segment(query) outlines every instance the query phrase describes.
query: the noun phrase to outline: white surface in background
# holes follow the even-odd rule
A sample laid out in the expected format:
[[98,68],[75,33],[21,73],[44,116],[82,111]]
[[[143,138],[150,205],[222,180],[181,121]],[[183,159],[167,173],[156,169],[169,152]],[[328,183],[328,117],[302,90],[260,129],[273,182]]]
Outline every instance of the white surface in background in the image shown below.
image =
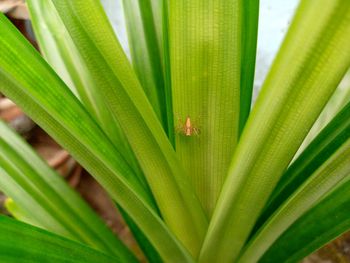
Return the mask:
[[300,0],[260,0],[260,7],[259,26],[256,70],[255,83],[255,87],[260,87],[275,56],[275,55],[279,48],[291,21],[295,10]]
[[[299,0],[260,0],[260,13],[259,24],[258,47],[255,83],[256,90],[260,87],[264,79],[276,53],[281,43],[286,32],[294,12]],[[126,30],[123,12],[121,2],[121,0],[101,0],[101,1],[105,8],[106,12],[110,19],[124,50],[128,50]]]
[[109,18],[120,42],[124,50],[129,54],[128,49],[129,51],[127,37],[126,28],[123,11],[122,2],[121,0],[101,0],[102,4],[103,5],[107,15]]

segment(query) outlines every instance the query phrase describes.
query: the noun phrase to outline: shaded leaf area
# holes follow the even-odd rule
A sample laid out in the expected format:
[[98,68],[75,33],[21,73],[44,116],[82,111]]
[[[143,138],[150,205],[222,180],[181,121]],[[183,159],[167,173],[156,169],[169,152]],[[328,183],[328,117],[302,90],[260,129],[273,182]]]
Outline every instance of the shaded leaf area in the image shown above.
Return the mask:
[[283,232],[287,230],[297,219],[318,203],[320,199],[329,192],[333,190],[335,186],[339,185],[350,175],[350,139],[339,148],[339,149],[314,172],[311,177],[302,184],[291,196],[286,199],[283,203],[250,240],[246,246],[239,260],[240,263],[246,262],[257,261],[261,256]]
[[[126,18],[126,22],[129,44],[133,67],[148,98],[153,108],[167,133],[169,132],[168,129],[167,118],[173,116],[168,116],[166,111],[167,105],[165,98],[163,63],[162,58],[163,57],[162,50],[162,38],[161,31],[157,30],[157,26],[161,25],[161,21],[157,21],[155,15],[161,12],[161,6],[152,8],[152,0],[124,0],[123,5],[124,13]],[[154,8],[160,9],[156,14]]]
[[94,263],[98,262],[105,263],[111,263],[120,262],[120,258],[109,256],[86,246],[80,243],[75,242],[53,234],[48,232],[11,219],[4,216],[0,216],[0,261],[9,263],[22,262],[34,263],[43,262],[56,262],[77,263],[75,262]]
[[162,262],[162,260],[159,254],[154,248],[147,238],[133,221],[128,215],[122,208],[118,207],[120,212],[132,233],[139,246],[142,250],[148,262],[153,263],[157,263]]
[[239,129],[239,133],[241,134],[249,115],[251,109],[251,105],[254,79],[256,58],[257,41],[258,31],[259,9],[259,0],[248,0],[244,2],[243,6],[242,25],[242,53],[241,64],[240,95],[240,108]]
[[104,223],[90,208],[64,181],[61,177],[47,166],[24,141],[3,123],[0,121],[0,175],[0,189],[15,201],[15,205],[10,206],[14,215],[24,221],[28,221],[32,224],[42,227],[53,232],[90,245],[111,254],[117,254],[123,261],[130,262],[135,262],[136,260],[132,254],[113,234]]
[[[271,262],[297,262],[312,252],[321,247],[350,228],[349,208],[350,206],[350,182],[347,177],[347,181],[327,196],[316,206],[306,213],[300,218],[282,235],[276,241],[263,256],[259,262],[264,263]],[[302,247],[299,245],[302,241]]]

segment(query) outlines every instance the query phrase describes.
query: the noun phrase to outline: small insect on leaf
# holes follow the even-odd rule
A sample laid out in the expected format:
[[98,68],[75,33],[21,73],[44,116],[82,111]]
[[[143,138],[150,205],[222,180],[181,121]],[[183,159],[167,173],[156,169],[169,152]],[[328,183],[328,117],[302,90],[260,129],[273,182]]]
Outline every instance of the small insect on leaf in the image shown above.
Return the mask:
[[193,124],[189,116],[187,116],[185,122],[181,121],[181,119],[179,119],[178,126],[177,124],[176,131],[177,133],[186,136],[194,136],[192,135],[198,136],[200,133],[200,129],[194,125]]

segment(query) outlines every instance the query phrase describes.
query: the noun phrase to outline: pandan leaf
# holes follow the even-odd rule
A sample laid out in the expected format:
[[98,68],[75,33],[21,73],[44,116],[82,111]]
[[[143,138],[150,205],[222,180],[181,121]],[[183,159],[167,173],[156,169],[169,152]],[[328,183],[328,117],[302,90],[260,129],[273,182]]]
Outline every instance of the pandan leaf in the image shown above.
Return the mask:
[[349,207],[350,205],[350,183],[349,178],[345,178],[347,182],[339,184],[342,185],[335,190],[317,205],[306,213],[300,218],[281,236],[276,241],[263,256],[259,262],[264,263],[284,262],[289,263],[299,262],[303,258],[337,237],[341,234],[350,229]]
[[76,45],[80,47],[82,56],[95,80],[99,83],[100,92],[105,98],[113,115],[119,122],[136,156],[145,175],[166,224],[191,252],[193,256],[197,256],[207,228],[207,219],[195,194],[192,190],[192,186],[188,178],[187,173],[179,161],[168,138],[142,89],[137,77],[112,30],[107,18],[101,6],[97,4],[96,0],[58,1],[54,0],[53,3]]
[[0,261],[10,263],[22,262],[31,263],[49,262],[82,263],[108,263],[121,262],[119,258],[110,256],[77,242],[75,242],[43,230],[11,219],[4,216],[0,216]]
[[63,236],[89,245],[112,255],[114,254],[120,258],[125,262],[136,262],[136,258],[111,231],[106,225],[78,195],[67,184],[60,175],[55,172],[39,157],[35,153],[22,139],[3,123],[0,120],[0,189],[13,199],[18,209],[15,211],[20,211],[36,225]]
[[301,2],[285,39],[263,86],[260,94],[247,122],[232,160],[228,175],[213,215],[201,253],[200,262],[231,262],[237,258],[256,222],[272,191],[285,170],[305,137],[350,65],[350,54],[347,49],[350,41],[350,2],[340,0],[330,1],[324,0],[320,1],[310,0]]
[[[141,229],[149,238],[151,242],[165,261],[180,261],[187,262],[192,260],[188,253],[170,231],[158,215],[152,199],[144,190],[132,170],[121,155],[87,112],[82,105],[34,49],[1,13],[0,15],[0,91],[15,101],[27,114],[50,134],[53,138],[67,149],[79,163],[85,167],[101,184],[118,204],[125,209]],[[154,229],[159,230],[154,233]]]

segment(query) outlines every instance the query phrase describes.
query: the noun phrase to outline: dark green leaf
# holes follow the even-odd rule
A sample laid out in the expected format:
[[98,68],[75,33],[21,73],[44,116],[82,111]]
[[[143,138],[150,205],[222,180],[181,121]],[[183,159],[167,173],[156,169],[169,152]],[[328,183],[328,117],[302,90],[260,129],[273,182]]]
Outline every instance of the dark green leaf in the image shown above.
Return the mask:
[[278,262],[291,263],[298,262],[303,258],[332,240],[350,228],[350,219],[349,215],[350,199],[350,183],[349,178],[346,178],[347,182],[342,184],[339,188],[335,190],[316,206],[300,218],[282,235],[277,240],[262,257],[259,262],[262,263],[273,263]]
[[164,128],[168,130],[167,123],[166,106],[164,84],[164,79],[161,48],[159,40],[163,37],[157,35],[156,23],[160,21],[155,20],[152,7],[151,0],[123,0],[123,7],[126,20],[129,43],[131,54],[133,67],[150,102],[159,119],[162,123]]
[[63,236],[89,245],[110,254],[115,254],[124,262],[136,262],[136,258],[132,254],[116,237],[106,225],[92,210],[67,184],[60,176],[46,165],[24,141],[4,124],[0,120],[0,189],[13,199],[18,210],[24,211],[25,218],[29,218],[31,223]]
[[284,174],[273,192],[265,209],[256,226],[256,229],[263,224],[266,220],[281,204],[284,201],[303,183],[343,144],[350,138],[350,102],[337,115],[320,133],[290,166]]
[[120,262],[120,259],[109,256],[84,245],[61,237],[40,229],[16,221],[0,215],[0,262],[15,263],[21,262],[26,263],[62,262],[67,263],[115,263]]
[[241,134],[249,115],[251,107],[251,103],[253,88],[255,68],[256,51],[257,43],[258,26],[259,14],[259,0],[246,0],[243,5],[242,40],[241,75],[240,104],[240,117],[239,130]]

